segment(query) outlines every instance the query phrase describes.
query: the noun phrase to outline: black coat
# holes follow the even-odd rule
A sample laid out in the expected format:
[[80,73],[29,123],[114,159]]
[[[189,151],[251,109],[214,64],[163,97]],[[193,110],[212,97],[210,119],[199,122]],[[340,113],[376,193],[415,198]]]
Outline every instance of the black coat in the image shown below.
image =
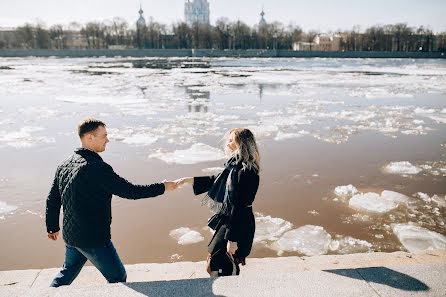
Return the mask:
[[[242,259],[249,255],[252,246],[255,230],[255,222],[252,207],[253,202],[259,186],[259,175],[255,169],[244,169],[236,166],[231,172],[231,176],[229,176],[231,182],[227,183],[229,199],[229,214],[222,216],[221,222],[217,227],[215,234],[209,245],[209,253],[213,254],[218,248],[226,248],[226,244],[228,240],[238,243],[238,249],[234,257]],[[194,177],[194,184],[193,188],[195,195],[209,191],[217,176],[204,176],[202,177]]]
[[104,162],[98,154],[88,149],[81,148],[76,150],[74,154],[64,161],[58,166],[52,186],[46,202],[46,225],[48,233],[54,233],[60,230],[59,222],[60,209],[63,205],[63,239],[69,245],[79,247],[99,247],[104,246],[111,239],[110,226],[112,218],[111,211],[111,200],[113,194],[124,198],[135,199],[158,196],[164,193],[165,189],[164,184],[140,185],[134,185],[115,173],[110,165]]

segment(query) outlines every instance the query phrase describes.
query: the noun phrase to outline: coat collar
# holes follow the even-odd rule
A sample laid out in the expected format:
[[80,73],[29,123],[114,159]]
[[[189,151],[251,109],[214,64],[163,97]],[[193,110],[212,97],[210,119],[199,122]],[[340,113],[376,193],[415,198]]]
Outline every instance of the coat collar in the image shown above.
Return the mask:
[[76,153],[84,157],[89,156],[93,157],[102,161],[103,160],[99,155],[99,154],[90,149],[83,147],[75,149],[75,153]]

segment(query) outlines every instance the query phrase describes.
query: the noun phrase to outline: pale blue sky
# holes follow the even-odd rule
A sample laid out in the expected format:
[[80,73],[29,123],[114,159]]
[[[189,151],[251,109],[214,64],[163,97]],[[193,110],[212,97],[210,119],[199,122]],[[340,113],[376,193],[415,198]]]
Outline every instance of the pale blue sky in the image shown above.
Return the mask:
[[[258,23],[263,5],[265,9],[267,22],[279,21],[285,24],[293,23],[300,26],[306,31],[313,29],[327,32],[339,29],[349,29],[358,24],[362,30],[375,24],[392,24],[400,22],[406,23],[410,26],[416,26],[423,25],[428,26],[436,32],[446,31],[446,0],[373,0],[369,1],[359,0],[267,0],[210,0],[211,18],[212,25],[218,17],[226,17],[232,20],[241,20],[250,25]],[[26,22],[35,23],[38,18],[48,26],[58,23],[67,24],[74,20],[83,23],[93,20],[104,20],[119,16],[125,19],[133,25],[138,16],[139,0],[12,0],[0,0],[0,26],[5,27],[17,26]],[[184,19],[184,0],[141,0],[146,19],[152,16],[154,20],[166,24],[170,24]]]

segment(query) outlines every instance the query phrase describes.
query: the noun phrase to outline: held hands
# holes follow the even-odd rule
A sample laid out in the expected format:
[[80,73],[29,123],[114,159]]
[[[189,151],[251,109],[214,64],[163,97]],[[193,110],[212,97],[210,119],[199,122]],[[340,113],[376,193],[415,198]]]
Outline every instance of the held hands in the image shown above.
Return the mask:
[[185,177],[172,181],[163,180],[163,182],[165,186],[165,191],[171,191],[176,190],[176,189],[184,184],[193,184],[194,180],[193,177]]
[[48,238],[54,241],[56,241],[59,234],[59,230],[58,232],[52,233],[48,233]]
[[192,177],[185,177],[181,178],[174,181],[179,185],[177,186],[182,186],[184,184],[192,184],[193,186],[194,182],[194,178]]

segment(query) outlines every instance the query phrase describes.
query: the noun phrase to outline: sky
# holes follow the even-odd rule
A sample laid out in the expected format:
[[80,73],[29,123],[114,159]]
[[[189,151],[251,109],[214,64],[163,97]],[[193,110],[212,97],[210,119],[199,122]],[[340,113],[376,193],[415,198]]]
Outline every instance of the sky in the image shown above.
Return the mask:
[[[422,25],[431,29],[436,33],[446,32],[446,0],[330,0],[207,0],[210,4],[211,18],[211,25],[219,18],[225,17],[232,21],[240,20],[251,26],[259,22],[262,7],[264,7],[266,22],[278,21],[286,25],[292,24],[300,26],[304,31],[315,30],[322,32],[328,32],[340,30],[349,30],[356,26],[363,30],[374,25],[402,23],[417,27]],[[55,24],[62,24],[66,25],[74,21],[83,24],[89,21],[99,21],[110,20],[116,17],[124,18],[133,26],[138,17],[139,4],[141,3],[146,21],[151,17],[156,21],[167,25],[184,20],[184,0],[37,0],[0,0],[0,27],[14,27],[27,23],[43,23],[48,27]]]

